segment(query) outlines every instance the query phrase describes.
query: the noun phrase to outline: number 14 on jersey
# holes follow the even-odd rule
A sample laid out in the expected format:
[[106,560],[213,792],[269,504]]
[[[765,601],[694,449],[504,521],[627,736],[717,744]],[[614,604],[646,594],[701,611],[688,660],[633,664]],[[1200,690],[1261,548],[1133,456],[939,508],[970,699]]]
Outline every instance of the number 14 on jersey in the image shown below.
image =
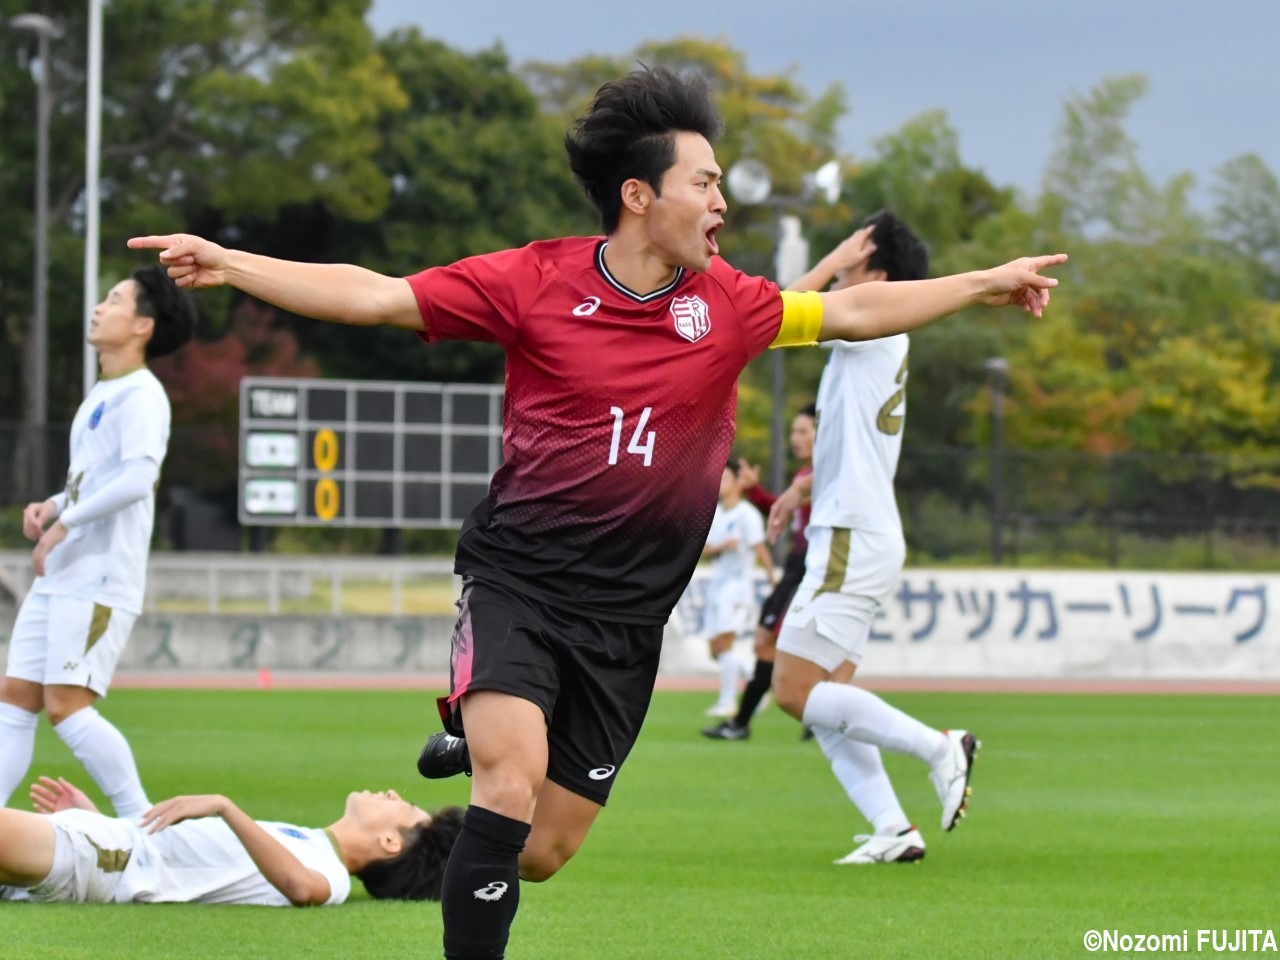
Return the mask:
[[[652,407],[644,407],[626,449],[626,453],[643,456],[643,466],[651,467],[656,431],[648,431],[646,439],[645,430],[652,412]],[[616,465],[618,461],[625,417],[624,411],[618,407],[614,406],[609,409],[614,420],[610,450],[608,461],[609,465]]]

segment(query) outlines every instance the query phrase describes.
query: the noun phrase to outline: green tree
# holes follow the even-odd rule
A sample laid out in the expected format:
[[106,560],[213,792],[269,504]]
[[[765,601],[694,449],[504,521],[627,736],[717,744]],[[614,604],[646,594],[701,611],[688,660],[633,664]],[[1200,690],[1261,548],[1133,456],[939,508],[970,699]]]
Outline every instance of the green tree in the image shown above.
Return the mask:
[[[405,102],[364,21],[368,0],[115,0],[105,8],[104,123],[102,153],[102,271],[105,282],[118,278],[140,260],[124,251],[123,240],[131,234],[212,226],[223,240],[242,237],[241,218],[269,218],[286,206],[319,202],[352,218],[377,217],[390,197],[390,180],[376,165],[381,113]],[[51,68],[56,101],[52,139],[51,411],[67,418],[80,398],[80,363],[82,230],[85,4],[63,4],[58,12],[63,35],[54,45]],[[0,104],[0,123],[10,133],[0,146],[0,203],[15,214],[0,243],[0,339],[18,343],[29,306],[30,206],[34,96],[5,96]],[[22,376],[13,350],[0,356],[0,401],[14,410]],[[0,64],[0,89],[16,92],[31,84],[6,56]],[[226,298],[204,298],[206,325],[224,326]],[[0,17],[6,18],[26,7],[19,0],[0,0]]]
[[[717,161],[726,171],[741,157],[754,157],[770,169],[776,197],[795,197],[803,192],[804,174],[834,158],[836,143],[836,124],[846,109],[843,88],[835,85],[816,97],[808,93],[791,74],[755,74],[750,71],[745,54],[721,42],[683,36],[672,40],[645,42],[630,53],[616,57],[589,56],[560,65],[534,61],[521,69],[543,107],[566,123],[581,114],[600,85],[625,74],[639,63],[701,73],[709,79],[725,127],[716,145]],[[720,238],[724,256],[737,266],[755,273],[771,274],[774,239],[774,212],[769,208],[741,206],[730,198],[726,230]],[[823,214],[831,222],[847,222],[848,209]]]
[[[561,235],[592,233],[594,226],[588,202],[569,172],[562,141],[564,125],[544,112],[499,48],[467,55],[409,29],[393,32],[378,43],[382,55],[407,98],[407,107],[387,107],[378,120],[382,146],[376,157],[381,173],[394,185],[391,204],[376,221],[358,221],[321,206],[291,212],[292,223],[277,222],[271,246],[308,259],[348,260],[391,274],[406,274],[466,257]],[[428,350],[417,348],[403,331],[357,330],[302,321],[296,328],[305,347],[318,353],[328,375],[360,378],[500,381],[504,356],[494,345],[461,343]]]
[[1271,300],[1280,299],[1280,181],[1257,154],[1248,154],[1229,161],[1217,171],[1213,190],[1217,203],[1214,211],[1213,224],[1217,235],[1244,264],[1257,279],[1257,294]]
[[[1275,442],[1277,427],[1277,347],[1274,304],[1260,301],[1278,246],[1274,218],[1280,207],[1275,179],[1257,158],[1240,158],[1220,170],[1216,190],[1220,202],[1212,222],[1191,209],[1191,177],[1182,174],[1158,190],[1136,160],[1136,146],[1123,127],[1129,110],[1146,89],[1141,77],[1107,80],[1088,95],[1067,104],[1062,134],[1047,174],[1037,227],[1073,255],[1049,317],[1015,327],[1003,343],[1013,369],[1014,399],[1009,411],[1010,437],[1017,446],[1114,454],[1128,450],[1153,453],[1259,455]],[[988,244],[1003,231],[1033,237],[1036,230],[1009,214],[986,223],[976,238]],[[980,397],[973,403],[975,438],[982,438],[986,404]]]
[[872,156],[861,162],[846,191],[855,211],[865,214],[884,208],[892,209],[938,253],[972,239],[978,224],[1010,206],[1014,199],[1013,189],[996,187],[983,173],[962,164],[959,132],[949,123],[944,112],[935,110],[924,113],[874,143]]

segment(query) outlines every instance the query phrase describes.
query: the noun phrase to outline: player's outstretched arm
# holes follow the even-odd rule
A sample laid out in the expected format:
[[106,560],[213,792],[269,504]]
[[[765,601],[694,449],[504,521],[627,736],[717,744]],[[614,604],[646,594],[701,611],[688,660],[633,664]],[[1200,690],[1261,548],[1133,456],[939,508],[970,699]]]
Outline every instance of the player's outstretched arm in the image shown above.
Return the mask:
[[1041,274],[1042,270],[1067,261],[1066,253],[1019,259],[993,269],[960,274],[930,280],[864,283],[822,295],[823,315],[818,340],[867,340],[908,332],[969,306],[983,304],[994,306],[1015,305],[1040,318],[1049,301],[1049,292],[1059,281]]
[[324,875],[307,867],[270,834],[226,797],[218,795],[175,797],[157,804],[143,815],[141,823],[151,834],[184,820],[215,816],[221,817],[235,834],[264,877],[295,906],[324,905],[331,896],[330,884]]
[[159,249],[159,259],[178,286],[192,290],[227,284],[288,311],[319,320],[356,325],[389,325],[419,331],[424,328],[415,297],[406,279],[386,276],[351,264],[313,264],[282,260],[230,249],[194,235],[178,234],[137,237],[128,240],[129,249]]

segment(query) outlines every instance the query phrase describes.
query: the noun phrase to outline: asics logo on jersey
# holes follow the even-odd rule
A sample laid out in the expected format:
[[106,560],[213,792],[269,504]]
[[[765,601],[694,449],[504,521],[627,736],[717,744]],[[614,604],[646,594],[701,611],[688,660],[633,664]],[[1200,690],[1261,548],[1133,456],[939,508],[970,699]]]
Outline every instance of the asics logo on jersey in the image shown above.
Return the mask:
[[587,317],[593,315],[601,304],[601,299],[595,296],[586,298],[583,302],[572,310],[572,314],[579,317]]
[[614,775],[616,771],[616,767],[612,765],[605,765],[593,769],[588,772],[588,776],[593,780],[604,780]]
[[675,329],[678,334],[690,342],[696,342],[709,333],[711,326],[707,304],[697,296],[673,298],[670,309],[675,322]]
[[473,892],[473,896],[477,899],[489,902],[497,901],[504,895],[508,888],[508,884],[504,882],[494,882]]

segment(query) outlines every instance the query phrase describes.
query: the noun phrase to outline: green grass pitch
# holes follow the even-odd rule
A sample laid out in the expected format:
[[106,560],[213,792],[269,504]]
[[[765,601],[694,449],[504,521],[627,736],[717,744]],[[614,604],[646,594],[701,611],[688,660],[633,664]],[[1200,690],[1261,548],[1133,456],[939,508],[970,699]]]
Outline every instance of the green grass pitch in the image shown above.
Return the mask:
[[[774,708],[760,718],[748,743],[709,742],[697,735],[710,694],[658,694],[648,723],[606,809],[578,857],[549,884],[524,884],[509,960],[714,960],[851,958],[1081,958],[1088,929],[1163,934],[1199,929],[1280,928],[1280,711],[1271,697],[891,694],[887,699],[933,725],[970,726],[983,740],[970,815],[952,835],[939,832],[937,803],[922,765],[907,757],[886,758],[904,806],[925,834],[929,854],[922,864],[835,868],[865,825],[848,804],[814,743],[800,744],[797,725]],[[335,818],[349,789],[394,787],[426,807],[465,801],[467,780],[430,784],[417,779],[413,763],[425,734],[438,728],[432,696],[421,692],[309,692],[119,691],[102,708],[129,735],[153,800],[175,793],[227,793],[255,817],[322,825]],[[372,902],[355,883],[355,901],[339,909],[307,910],[231,907],[0,904],[0,956],[18,958],[157,960],[161,958],[428,958],[441,956],[439,906]],[[35,768],[92,785],[42,721]]]

